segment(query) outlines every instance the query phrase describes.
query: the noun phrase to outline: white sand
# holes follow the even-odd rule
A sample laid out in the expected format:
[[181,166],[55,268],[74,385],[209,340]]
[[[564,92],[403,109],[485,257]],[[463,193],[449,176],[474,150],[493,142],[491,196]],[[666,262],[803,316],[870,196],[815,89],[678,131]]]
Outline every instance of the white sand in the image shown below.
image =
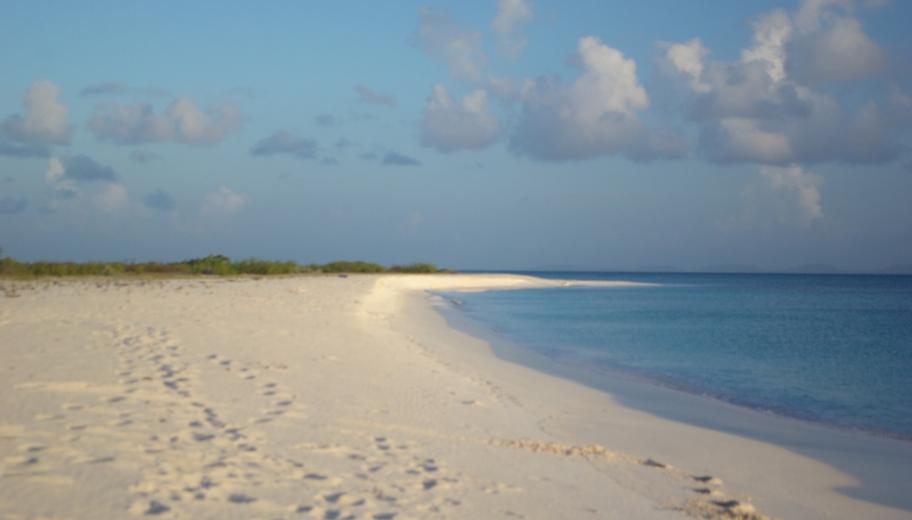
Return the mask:
[[425,289],[517,287],[559,283],[515,276],[437,275],[320,277],[227,280],[0,282],[0,518],[114,519],[149,516],[159,518],[656,518],[698,515],[725,517],[757,510],[772,516],[796,518],[909,518],[908,512],[857,500],[835,490],[857,486],[857,480],[821,462],[763,442],[671,421],[622,406],[611,395],[497,359],[484,342],[451,328],[429,304]]

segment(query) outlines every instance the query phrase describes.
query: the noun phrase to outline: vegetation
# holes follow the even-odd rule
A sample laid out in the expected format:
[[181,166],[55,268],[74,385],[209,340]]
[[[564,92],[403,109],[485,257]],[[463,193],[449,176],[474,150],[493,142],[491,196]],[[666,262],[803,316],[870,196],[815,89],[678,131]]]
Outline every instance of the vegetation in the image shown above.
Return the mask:
[[272,261],[253,258],[235,261],[224,255],[213,255],[171,263],[148,262],[139,263],[127,262],[22,262],[3,256],[0,248],[0,277],[61,277],[84,276],[134,276],[138,275],[161,276],[203,275],[210,276],[227,276],[248,275],[269,276],[278,275],[334,273],[433,273],[449,272],[428,263],[417,263],[400,266],[387,267],[379,264],[359,261],[337,261],[324,264],[302,265],[292,261]]

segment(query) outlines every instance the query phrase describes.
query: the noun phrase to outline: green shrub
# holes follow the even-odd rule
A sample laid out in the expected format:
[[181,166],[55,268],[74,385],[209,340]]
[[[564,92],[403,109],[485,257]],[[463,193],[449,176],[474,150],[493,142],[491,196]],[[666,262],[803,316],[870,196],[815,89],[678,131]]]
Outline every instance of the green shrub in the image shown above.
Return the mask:
[[299,266],[294,262],[289,261],[285,262],[279,262],[263,260],[252,258],[234,263],[233,267],[236,272],[240,274],[274,275],[289,274],[294,274],[300,272]]
[[395,265],[390,268],[390,272],[403,273],[408,273],[429,274],[441,272],[435,265],[428,263],[413,263],[402,266]]
[[427,273],[446,272],[429,263],[415,263],[387,268],[381,264],[359,261],[337,261],[324,264],[300,265],[292,261],[279,262],[252,258],[234,262],[229,257],[222,255],[209,255],[209,256],[168,263],[152,262],[141,263],[109,262],[20,262],[8,257],[0,257],[0,276],[39,277],[153,275],[208,275],[219,276],[242,275],[259,275],[264,276],[319,272],[324,273]]
[[334,261],[318,267],[321,272],[328,273],[382,273],[388,271],[385,267],[379,264],[359,261]]

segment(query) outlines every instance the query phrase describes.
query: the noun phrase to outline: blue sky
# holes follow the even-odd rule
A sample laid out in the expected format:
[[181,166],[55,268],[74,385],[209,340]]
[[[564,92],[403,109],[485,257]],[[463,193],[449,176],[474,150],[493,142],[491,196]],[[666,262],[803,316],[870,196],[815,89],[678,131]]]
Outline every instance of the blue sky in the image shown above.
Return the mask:
[[212,253],[317,262],[349,257],[391,263],[423,260],[458,268],[696,269],[718,264],[749,264],[772,270],[825,262],[847,270],[876,271],[895,264],[912,264],[912,154],[909,147],[912,124],[912,4],[864,0],[648,2],[495,0],[452,3],[396,2],[270,2],[263,5],[215,2],[13,2],[0,20],[0,63],[5,79],[0,85],[0,248],[19,259],[173,260]]

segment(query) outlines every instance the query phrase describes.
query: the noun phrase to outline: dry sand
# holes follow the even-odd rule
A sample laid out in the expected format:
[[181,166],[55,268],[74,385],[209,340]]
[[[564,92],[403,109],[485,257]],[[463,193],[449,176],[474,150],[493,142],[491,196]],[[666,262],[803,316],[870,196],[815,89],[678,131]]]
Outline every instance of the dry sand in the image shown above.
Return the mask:
[[0,518],[92,519],[153,518],[637,518],[710,517],[869,518],[904,518],[907,512],[857,500],[834,490],[858,485],[854,478],[825,464],[771,444],[664,419],[620,405],[611,395],[495,358],[485,342],[453,329],[430,305],[427,289],[476,289],[556,284],[526,277],[490,275],[371,276],[145,281],[80,280],[0,283]]

